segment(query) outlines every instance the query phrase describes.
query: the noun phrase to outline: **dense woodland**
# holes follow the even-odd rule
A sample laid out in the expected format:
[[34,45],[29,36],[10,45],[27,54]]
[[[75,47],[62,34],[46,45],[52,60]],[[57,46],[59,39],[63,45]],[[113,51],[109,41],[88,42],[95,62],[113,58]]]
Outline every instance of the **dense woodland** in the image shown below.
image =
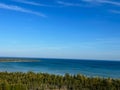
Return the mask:
[[120,90],[120,79],[103,78],[93,77],[95,78],[89,77],[88,77],[81,75],[77,74],[79,75],[73,75],[65,74],[64,76],[58,75],[49,74],[45,73],[36,73],[30,72],[26,73],[18,72],[11,73],[5,72],[0,72],[0,90]]

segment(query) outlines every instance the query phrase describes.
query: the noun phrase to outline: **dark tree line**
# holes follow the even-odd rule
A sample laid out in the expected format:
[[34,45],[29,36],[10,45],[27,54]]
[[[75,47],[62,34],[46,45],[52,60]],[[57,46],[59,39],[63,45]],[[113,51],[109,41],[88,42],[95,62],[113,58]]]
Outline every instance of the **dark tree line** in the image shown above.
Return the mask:
[[87,77],[79,74],[77,75],[73,75],[65,74],[64,76],[51,74],[43,73],[36,73],[30,72],[26,73],[18,72],[11,73],[5,72],[0,72],[0,90],[120,90],[120,79],[103,78],[96,77],[92,78],[94,77]]

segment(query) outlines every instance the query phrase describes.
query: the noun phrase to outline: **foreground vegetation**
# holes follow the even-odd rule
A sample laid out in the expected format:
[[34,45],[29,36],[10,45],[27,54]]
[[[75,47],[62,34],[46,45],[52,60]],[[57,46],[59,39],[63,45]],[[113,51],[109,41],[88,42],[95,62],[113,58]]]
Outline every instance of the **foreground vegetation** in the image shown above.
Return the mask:
[[11,73],[5,72],[0,72],[0,90],[120,90],[120,79],[100,78],[84,77],[86,76],[81,75],[77,74],[79,75],[72,75],[66,74],[63,76],[50,74],[44,73],[36,73],[30,72],[26,73],[18,72]]

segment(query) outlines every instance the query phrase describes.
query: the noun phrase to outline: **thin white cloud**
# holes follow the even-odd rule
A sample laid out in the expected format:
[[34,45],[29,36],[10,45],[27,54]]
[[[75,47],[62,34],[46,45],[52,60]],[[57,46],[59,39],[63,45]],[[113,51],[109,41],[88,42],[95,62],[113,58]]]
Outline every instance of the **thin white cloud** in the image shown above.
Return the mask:
[[2,3],[0,3],[0,8],[3,9],[11,10],[20,12],[33,14],[36,15],[43,17],[45,17],[47,16],[41,13],[30,10],[20,7],[21,6],[10,5]]
[[78,7],[82,5],[78,3],[73,3],[60,1],[57,1],[57,5],[58,4],[65,6],[74,6]]
[[120,6],[120,2],[117,2],[105,0],[102,0],[98,2],[109,4],[110,4],[118,6]]
[[40,6],[51,7],[51,6],[44,4],[39,3],[31,1],[21,0],[12,0],[15,2],[19,2],[20,3],[32,5],[36,6]]
[[117,6],[120,6],[120,2],[118,2],[110,0],[83,0],[81,1],[92,3],[98,3],[109,4]]
[[110,12],[116,14],[120,14],[120,11],[116,10],[109,10]]

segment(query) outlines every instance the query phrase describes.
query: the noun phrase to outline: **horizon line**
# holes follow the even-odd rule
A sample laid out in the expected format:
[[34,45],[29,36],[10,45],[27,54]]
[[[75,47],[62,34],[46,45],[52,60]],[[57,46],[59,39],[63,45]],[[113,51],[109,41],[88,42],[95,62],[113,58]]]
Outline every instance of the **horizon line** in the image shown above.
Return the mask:
[[61,60],[59,59],[70,60],[77,60],[90,61],[119,61],[120,63],[120,60],[116,60],[110,59],[112,60],[104,59],[89,59],[85,58],[87,59],[83,58],[59,58],[49,57],[51,58],[47,57],[34,57],[20,56],[19,57],[17,56],[12,57],[14,56],[0,56],[0,58],[16,58],[29,59],[56,59]]

